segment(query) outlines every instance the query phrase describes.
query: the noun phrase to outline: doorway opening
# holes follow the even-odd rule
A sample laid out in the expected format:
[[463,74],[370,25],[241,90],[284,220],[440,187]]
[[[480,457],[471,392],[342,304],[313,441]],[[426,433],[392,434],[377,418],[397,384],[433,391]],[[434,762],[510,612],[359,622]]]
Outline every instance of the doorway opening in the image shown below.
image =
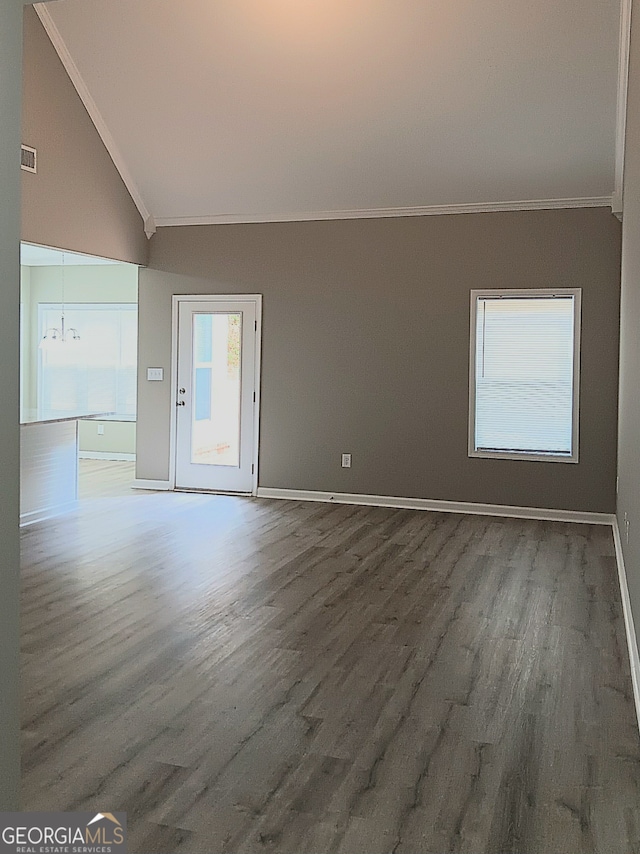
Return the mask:
[[20,403],[22,455],[21,518],[23,524],[69,509],[75,501],[112,488],[114,480],[131,483],[134,479],[136,440],[138,266],[50,247],[21,243],[20,342]]

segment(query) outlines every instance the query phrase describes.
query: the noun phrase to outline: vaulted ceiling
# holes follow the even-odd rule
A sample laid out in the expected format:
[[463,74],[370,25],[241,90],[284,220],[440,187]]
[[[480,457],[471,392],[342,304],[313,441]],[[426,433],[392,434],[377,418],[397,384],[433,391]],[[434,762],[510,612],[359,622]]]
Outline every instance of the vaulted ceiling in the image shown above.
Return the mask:
[[614,190],[620,0],[207,0],[60,0],[38,7],[43,21],[143,215],[156,224],[279,220],[528,206],[553,206],[606,203]]

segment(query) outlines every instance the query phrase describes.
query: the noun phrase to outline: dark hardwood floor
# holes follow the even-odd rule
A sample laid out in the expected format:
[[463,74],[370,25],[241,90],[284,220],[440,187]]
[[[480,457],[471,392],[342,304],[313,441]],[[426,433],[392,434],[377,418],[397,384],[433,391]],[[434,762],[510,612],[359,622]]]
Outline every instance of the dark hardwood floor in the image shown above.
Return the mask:
[[131,852],[374,854],[593,854],[640,853],[640,750],[610,529],[602,527],[334,505],[128,490],[131,472],[121,467],[102,490],[85,481],[80,509],[67,517],[27,528],[23,534],[24,809],[127,811]]

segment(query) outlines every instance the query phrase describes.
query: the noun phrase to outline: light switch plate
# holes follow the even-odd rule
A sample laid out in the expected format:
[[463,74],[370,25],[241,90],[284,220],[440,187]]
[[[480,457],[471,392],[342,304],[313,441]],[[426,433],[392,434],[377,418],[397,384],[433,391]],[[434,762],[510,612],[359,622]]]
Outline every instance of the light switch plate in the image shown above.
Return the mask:
[[147,368],[147,381],[162,381],[164,378],[164,369],[162,368],[152,367],[154,368]]

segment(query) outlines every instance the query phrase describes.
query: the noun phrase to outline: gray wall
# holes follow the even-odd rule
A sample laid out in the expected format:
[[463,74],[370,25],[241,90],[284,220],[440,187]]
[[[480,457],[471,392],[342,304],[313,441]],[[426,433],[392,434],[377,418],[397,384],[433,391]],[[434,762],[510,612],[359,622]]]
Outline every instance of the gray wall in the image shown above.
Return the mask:
[[22,172],[22,237],[26,241],[142,264],[147,262],[148,246],[141,217],[130,196],[34,10],[30,7],[25,9],[24,32],[23,133],[22,142],[38,149],[38,174]]
[[[627,578],[635,625],[640,640],[640,16],[638,7],[634,7],[631,44],[625,165],[623,235],[622,250],[621,329],[620,373],[618,521],[621,533]],[[625,512],[630,520],[629,543],[626,542],[624,520]]]
[[[137,453],[139,478],[167,479],[169,468],[169,425],[173,403],[168,383],[147,383],[143,376],[147,366],[170,366],[171,294],[262,292],[264,300],[260,486],[376,494],[592,511],[614,512],[615,492],[620,225],[606,208],[367,220],[161,228],[151,241],[150,267],[140,273],[139,407]],[[469,290],[478,287],[553,287],[582,286],[583,313],[580,464],[471,459],[467,455],[469,319]],[[353,453],[353,468],[340,469],[340,452]]]
[[19,329],[19,250],[20,172],[19,167],[22,0],[4,0],[0,4],[0,159],[0,279],[2,307],[0,314],[0,398],[0,474],[2,485],[0,492],[0,811],[17,810],[20,772],[18,696],[19,547],[18,528],[19,502],[19,435],[18,431],[19,383],[18,333]]

